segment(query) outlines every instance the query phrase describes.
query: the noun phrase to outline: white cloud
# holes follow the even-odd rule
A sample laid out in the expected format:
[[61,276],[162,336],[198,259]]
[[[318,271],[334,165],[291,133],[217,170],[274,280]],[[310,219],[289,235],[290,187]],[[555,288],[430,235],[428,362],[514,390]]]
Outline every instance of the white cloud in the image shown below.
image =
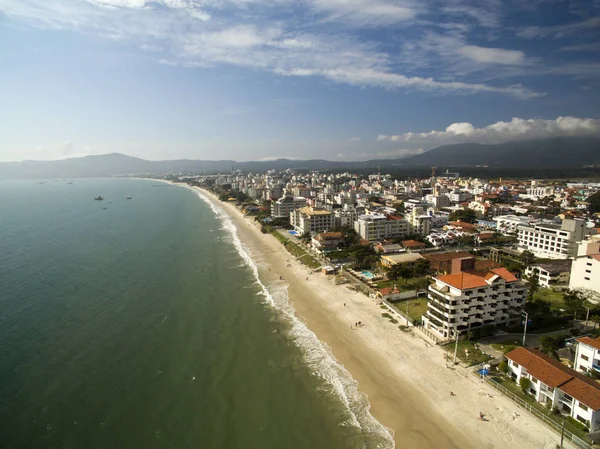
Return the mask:
[[413,149],[407,148],[398,148],[385,151],[369,152],[363,152],[353,156],[353,158],[360,159],[366,159],[395,158],[402,158],[412,156],[418,154],[422,154],[425,150],[422,148],[417,148]]
[[521,29],[516,35],[521,38],[532,39],[546,37],[550,37],[558,39],[595,29],[600,27],[600,17],[593,17],[582,21],[563,25],[542,27],[538,26],[531,26]]
[[[543,95],[519,84],[505,86],[458,80],[454,81],[442,80],[399,72],[394,57],[383,51],[378,43],[348,32],[338,33],[326,25],[319,27],[313,24],[281,19],[282,10],[289,13],[290,3],[285,0],[243,0],[248,12],[226,10],[230,4],[239,5],[240,0],[217,0],[205,3],[197,0],[89,0],[85,1],[57,0],[46,0],[42,3],[32,0],[0,0],[0,6],[9,17],[40,28],[76,30],[80,32],[135,44],[162,63],[192,67],[209,67],[219,65],[229,65],[258,69],[286,76],[320,77],[333,82],[359,86],[462,94],[487,93],[506,95],[522,99],[533,98]],[[309,13],[318,15],[327,14],[346,23],[376,18],[380,21],[416,20],[414,16],[420,7],[408,1],[385,2],[380,0],[308,0]],[[461,50],[464,57],[492,64],[514,64],[522,62],[524,55],[518,51],[467,46]]]
[[512,140],[523,140],[564,136],[579,136],[600,135],[600,119],[568,117],[559,117],[553,120],[515,118],[508,122],[499,121],[479,129],[467,122],[451,123],[445,130],[420,133],[409,132],[399,135],[379,135],[376,141],[384,141],[414,143],[454,143],[463,142],[496,143]]

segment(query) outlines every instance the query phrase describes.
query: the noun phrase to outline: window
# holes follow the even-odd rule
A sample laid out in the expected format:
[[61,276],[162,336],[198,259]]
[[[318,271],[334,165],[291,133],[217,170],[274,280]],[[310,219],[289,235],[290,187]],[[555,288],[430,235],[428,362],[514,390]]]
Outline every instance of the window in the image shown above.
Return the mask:
[[579,406],[582,410],[587,411],[588,411],[588,407],[585,405],[581,403],[579,403]]
[[516,368],[520,367],[519,366],[516,362],[512,361],[512,365]]
[[587,368],[582,365],[581,366],[580,364],[579,369],[585,371],[586,369]]
[[536,378],[532,377],[531,378],[532,383],[537,384],[538,380]]
[[588,277],[584,277],[585,280],[589,281],[591,279]]
[[584,361],[589,361],[589,357],[584,355],[581,355],[581,359],[586,360]]

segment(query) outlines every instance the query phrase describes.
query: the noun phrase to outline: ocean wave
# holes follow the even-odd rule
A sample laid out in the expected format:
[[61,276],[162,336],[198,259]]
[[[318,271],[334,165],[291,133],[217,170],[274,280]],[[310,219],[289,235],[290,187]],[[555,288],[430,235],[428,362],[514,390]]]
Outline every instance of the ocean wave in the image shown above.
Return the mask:
[[279,283],[268,288],[260,280],[258,267],[238,237],[236,226],[224,210],[214,205],[212,201],[202,193],[195,190],[199,198],[207,203],[216,216],[221,222],[222,228],[230,235],[232,243],[236,250],[253,274],[255,282],[266,302],[284,318],[290,327],[288,334],[291,339],[300,349],[305,362],[311,369],[314,375],[318,376],[340,400],[347,412],[347,418],[339,425],[357,427],[361,432],[364,440],[365,448],[388,449],[393,449],[395,445],[391,431],[374,418],[370,411],[370,405],[366,395],[358,390],[358,382],[354,380],[349,372],[336,360],[328,346],[319,340],[315,334],[295,316],[295,312],[288,299],[287,285]]

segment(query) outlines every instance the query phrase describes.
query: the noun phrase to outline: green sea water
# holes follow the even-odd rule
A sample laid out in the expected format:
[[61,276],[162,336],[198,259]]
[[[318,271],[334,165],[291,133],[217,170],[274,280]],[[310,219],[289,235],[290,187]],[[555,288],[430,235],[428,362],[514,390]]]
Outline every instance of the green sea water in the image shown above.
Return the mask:
[[[369,414],[367,400],[356,391],[356,384],[307,328],[292,317],[284,285],[261,285],[256,275],[256,267],[237,238],[231,222],[190,190],[151,181],[116,180],[52,180],[0,182],[0,448],[128,449],[188,448],[259,449],[304,448],[392,448],[390,436]],[[105,201],[93,201],[100,194]]]

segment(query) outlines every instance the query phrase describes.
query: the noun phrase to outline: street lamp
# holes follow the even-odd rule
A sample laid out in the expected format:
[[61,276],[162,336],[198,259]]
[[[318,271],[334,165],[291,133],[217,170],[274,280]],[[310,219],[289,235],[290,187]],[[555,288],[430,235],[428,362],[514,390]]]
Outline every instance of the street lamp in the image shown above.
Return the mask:
[[525,315],[525,320],[523,336],[523,346],[525,346],[526,336],[527,327],[528,323],[528,313],[526,312],[522,312],[521,315],[522,317],[524,313]]

